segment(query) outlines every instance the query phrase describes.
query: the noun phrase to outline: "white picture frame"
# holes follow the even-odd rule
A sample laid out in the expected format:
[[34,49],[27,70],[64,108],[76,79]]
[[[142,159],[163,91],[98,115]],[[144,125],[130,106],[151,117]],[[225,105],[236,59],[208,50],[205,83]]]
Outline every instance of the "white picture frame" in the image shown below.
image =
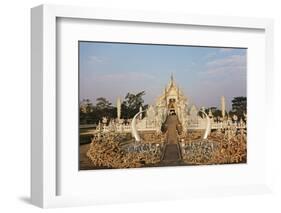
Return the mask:
[[[193,188],[187,187],[182,190],[176,187],[171,186],[166,190],[152,189],[149,195],[141,194],[133,195],[132,189],[128,195],[123,195],[127,191],[114,192],[106,191],[103,196],[95,195],[91,196],[87,195],[58,195],[58,184],[61,184],[58,176],[61,168],[58,164],[59,155],[57,141],[58,137],[57,126],[57,109],[58,105],[57,96],[57,89],[60,83],[57,78],[57,26],[57,22],[59,18],[68,19],[118,21],[119,23],[126,22],[161,25],[170,27],[177,26],[197,26],[211,28],[224,28],[229,30],[240,29],[250,29],[263,31],[264,35],[265,47],[264,69],[262,69],[266,77],[265,79],[259,79],[264,81],[265,87],[261,89],[267,98],[265,99],[267,108],[273,105],[273,99],[271,95],[273,78],[273,21],[269,19],[246,18],[236,17],[223,17],[196,15],[179,14],[155,13],[144,11],[129,11],[68,6],[42,5],[31,9],[31,50],[32,96],[31,110],[32,114],[31,121],[32,140],[31,147],[31,199],[32,203],[43,208],[65,206],[88,205],[104,203],[129,202],[136,202],[146,200],[152,200],[173,199],[202,196],[227,195],[236,195],[271,192],[271,165],[268,159],[270,155],[268,150],[263,159],[265,164],[261,169],[265,174],[265,178],[255,184],[243,183],[228,185],[223,184],[218,186],[200,187],[200,183],[195,183]],[[264,136],[266,142],[263,148],[270,150],[270,130],[267,125]],[[166,172],[178,172],[179,170],[173,169],[168,170],[163,170],[162,175]],[[131,172],[140,175],[144,170],[135,171]],[[164,193],[170,192],[170,196],[163,196]],[[270,118],[264,118],[267,122],[265,123],[270,123]],[[121,197],[119,193],[124,193]],[[125,173],[129,171],[124,170]],[[154,170],[148,169],[153,172]]]

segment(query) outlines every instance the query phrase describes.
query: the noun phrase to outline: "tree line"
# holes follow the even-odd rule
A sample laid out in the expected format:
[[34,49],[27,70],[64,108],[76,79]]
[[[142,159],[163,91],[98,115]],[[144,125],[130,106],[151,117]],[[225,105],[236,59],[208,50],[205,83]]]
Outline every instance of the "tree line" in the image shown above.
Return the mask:
[[[117,118],[117,107],[112,105],[107,99],[103,97],[96,98],[96,103],[94,106],[89,99],[84,99],[80,105],[80,124],[98,124],[98,122],[102,120],[103,116],[109,118],[108,120]],[[131,119],[135,114],[139,112],[140,106],[144,110],[148,109],[148,105],[144,104],[144,100],[145,90],[137,93],[132,93],[128,92],[124,98],[123,102],[121,104],[121,118],[126,119]],[[234,97],[232,101],[232,108],[230,111],[226,112],[226,116],[232,117],[235,113],[239,120],[240,118],[245,119],[245,114],[247,111],[247,98],[240,96],[238,97]],[[216,118],[223,116],[221,110],[216,107],[210,107],[205,109],[205,111],[208,115],[210,109],[211,110],[213,117]]]
[[[232,109],[228,111],[225,112],[226,117],[227,116],[230,116],[231,118],[235,115],[236,115],[238,119],[245,119],[245,114],[247,114],[247,98],[242,96],[238,96],[240,97],[234,97],[231,102],[232,102]],[[214,118],[217,118],[222,116],[222,111],[216,107],[210,107],[205,109],[205,112],[208,114],[211,109],[212,114]]]
[[[103,117],[106,117],[112,119],[117,118],[117,107],[112,105],[107,99],[103,97],[100,97],[96,99],[96,103],[94,106],[89,99],[86,99],[82,100],[83,104],[80,104],[80,124],[96,124],[100,121],[101,121]],[[144,108],[143,109],[143,110],[147,109],[148,105],[144,103],[143,95],[144,96],[146,91],[142,91],[137,93],[136,94],[128,92],[124,98],[123,102],[121,104],[121,117],[124,119],[129,119],[133,117],[137,112],[139,112],[140,107]]]

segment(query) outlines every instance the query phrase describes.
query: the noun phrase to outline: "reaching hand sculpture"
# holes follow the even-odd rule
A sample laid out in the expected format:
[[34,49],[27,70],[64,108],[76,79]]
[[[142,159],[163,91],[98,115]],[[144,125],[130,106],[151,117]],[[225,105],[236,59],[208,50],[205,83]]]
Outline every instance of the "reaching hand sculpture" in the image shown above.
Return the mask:
[[137,130],[136,123],[136,118],[142,113],[146,111],[144,110],[139,112],[133,117],[133,119],[131,125],[131,131],[132,135],[135,139],[136,142],[140,142],[141,140]]
[[206,128],[203,136],[203,139],[207,139],[208,136],[211,130],[211,122],[209,116],[205,113],[206,112],[201,109],[200,112],[201,112],[206,116],[207,122]]

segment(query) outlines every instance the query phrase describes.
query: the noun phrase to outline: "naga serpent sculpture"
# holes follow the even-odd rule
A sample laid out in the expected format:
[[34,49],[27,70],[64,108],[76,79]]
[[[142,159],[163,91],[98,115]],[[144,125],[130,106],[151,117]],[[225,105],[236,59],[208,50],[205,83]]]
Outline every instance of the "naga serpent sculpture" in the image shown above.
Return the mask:
[[[132,135],[135,139],[136,142],[140,142],[141,140],[141,139],[137,130],[136,123],[136,118],[142,113],[146,111],[147,110],[143,110],[143,111],[138,112],[133,118],[131,125],[131,131]],[[203,139],[207,139],[208,136],[210,132],[211,128],[211,122],[209,116],[202,110],[199,111],[201,112],[206,116],[207,122],[206,128],[203,136]]]

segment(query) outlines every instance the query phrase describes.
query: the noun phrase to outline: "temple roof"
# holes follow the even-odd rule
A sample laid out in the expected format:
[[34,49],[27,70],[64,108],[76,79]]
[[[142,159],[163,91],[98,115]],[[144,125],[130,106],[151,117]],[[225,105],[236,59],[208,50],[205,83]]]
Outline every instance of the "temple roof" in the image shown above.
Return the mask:
[[186,101],[187,99],[184,95],[180,89],[177,85],[174,79],[173,73],[172,72],[169,83],[167,85],[164,90],[162,95],[158,98],[158,101],[160,101],[167,98],[167,97],[171,96],[175,96],[179,99],[177,100],[182,100]]

